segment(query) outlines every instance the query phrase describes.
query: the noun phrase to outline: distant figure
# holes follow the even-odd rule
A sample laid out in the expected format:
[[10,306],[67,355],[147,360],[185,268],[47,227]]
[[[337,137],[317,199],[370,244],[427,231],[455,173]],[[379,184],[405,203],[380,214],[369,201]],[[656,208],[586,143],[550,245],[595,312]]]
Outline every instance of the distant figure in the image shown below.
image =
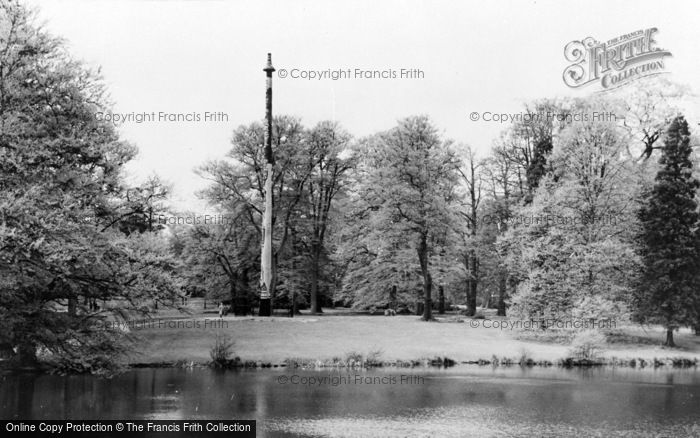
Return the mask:
[[396,316],[396,311],[393,309],[386,309],[384,313],[385,316]]
[[224,306],[223,302],[220,302],[218,307],[219,311],[219,317],[222,318],[224,314]]

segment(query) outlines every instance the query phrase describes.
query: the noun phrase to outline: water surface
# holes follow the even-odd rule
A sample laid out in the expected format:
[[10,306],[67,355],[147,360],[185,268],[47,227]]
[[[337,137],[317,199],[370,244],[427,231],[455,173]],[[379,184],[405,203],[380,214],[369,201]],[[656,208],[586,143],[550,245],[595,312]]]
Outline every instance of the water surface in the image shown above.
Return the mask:
[[464,366],[445,370],[425,369],[334,370],[312,371],[279,368],[241,371],[217,371],[206,369],[137,369],[108,380],[87,376],[62,376],[8,373],[0,376],[0,413],[4,419],[257,419],[260,437],[350,437],[373,436],[399,437],[412,436],[488,437],[533,436],[569,437],[600,436],[646,437],[669,436],[700,436],[700,372],[695,370],[609,368],[584,370],[568,370],[552,368],[497,368]]

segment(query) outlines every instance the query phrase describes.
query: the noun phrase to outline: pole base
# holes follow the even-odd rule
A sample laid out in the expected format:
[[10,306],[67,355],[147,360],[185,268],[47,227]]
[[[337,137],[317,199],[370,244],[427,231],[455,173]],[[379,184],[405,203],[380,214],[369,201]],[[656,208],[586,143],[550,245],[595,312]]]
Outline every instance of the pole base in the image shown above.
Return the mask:
[[264,316],[268,317],[272,315],[271,308],[271,301],[268,297],[268,299],[261,299],[260,302],[259,312],[259,316]]

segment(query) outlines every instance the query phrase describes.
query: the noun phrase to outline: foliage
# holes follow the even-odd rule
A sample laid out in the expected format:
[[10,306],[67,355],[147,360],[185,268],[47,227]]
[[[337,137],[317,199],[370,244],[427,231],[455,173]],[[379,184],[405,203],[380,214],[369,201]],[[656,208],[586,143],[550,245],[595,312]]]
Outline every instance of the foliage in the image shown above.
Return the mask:
[[[646,78],[606,95],[574,99],[541,99],[525,105],[526,117],[511,124],[496,141],[488,156],[479,159],[475,150],[443,138],[427,116],[412,116],[398,121],[395,127],[356,142],[338,123],[325,121],[307,129],[296,116],[277,116],[273,121],[273,279],[270,289],[277,306],[295,310],[308,304],[314,314],[333,299],[358,308],[412,308],[430,320],[435,284],[454,302],[466,301],[469,314],[475,314],[479,302],[528,318],[624,320],[631,313],[637,322],[664,324],[670,346],[674,328],[700,324],[700,242],[696,194],[700,186],[695,173],[688,123],[676,113],[687,90],[663,78]],[[61,42],[34,24],[34,15],[14,0],[0,0],[0,345],[19,348],[19,361],[48,360],[63,371],[110,372],[130,347],[131,335],[103,324],[153,312],[160,305],[174,306],[183,290],[214,300],[255,303],[260,272],[260,227],[263,205],[265,127],[259,121],[235,128],[226,159],[208,162],[197,170],[211,184],[200,194],[224,221],[167,227],[158,219],[168,213],[169,185],[155,175],[136,187],[127,187],[121,175],[125,165],[136,155],[136,148],[121,139],[113,126],[95,116],[111,108],[100,75],[72,59]],[[584,333],[574,343],[582,357],[595,356],[596,336]],[[217,337],[212,353],[214,362],[229,362],[231,344]],[[614,114],[616,120],[590,118],[594,114]],[[648,158],[660,154],[658,166]]]
[[[273,297],[278,303],[305,302],[308,291],[311,302],[327,284],[328,273],[323,270],[329,261],[326,237],[334,215],[333,202],[344,190],[344,175],[351,166],[351,159],[345,156],[351,137],[335,122],[322,122],[308,130],[295,117],[281,116],[274,119],[273,130],[275,165],[273,188],[273,281],[271,286]],[[213,233],[200,229],[185,232],[182,238],[190,243],[185,246],[187,254],[210,254],[205,258],[215,261],[213,265],[205,261],[192,265],[189,274],[191,278],[211,277],[216,290],[238,283],[246,290],[255,289],[253,277],[260,272],[254,262],[259,256],[259,240],[263,198],[264,170],[261,144],[264,136],[263,127],[259,122],[238,127],[234,132],[229,160],[208,162],[197,171],[213,183],[201,195],[236,226],[227,230],[221,229]]]
[[600,358],[600,356],[606,344],[606,338],[600,331],[594,330],[585,330],[576,334],[571,343],[569,351],[570,357],[581,360],[594,361]]
[[306,133],[304,149],[308,161],[307,166],[310,175],[304,189],[304,196],[300,204],[302,212],[298,220],[294,222],[294,232],[299,248],[298,252],[304,257],[303,264],[309,280],[311,312],[316,313],[321,311],[319,294],[324,275],[323,268],[328,264],[327,237],[334,212],[334,201],[346,188],[348,171],[353,167],[353,159],[348,154],[352,137],[335,122],[326,121],[320,123]]
[[234,353],[233,348],[235,344],[230,338],[229,336],[218,333],[217,332],[214,345],[210,351],[210,356],[212,360],[212,366],[219,368],[225,368],[231,362],[231,357]]
[[[634,206],[629,197],[634,181],[630,176],[626,161],[618,159],[624,146],[616,126],[610,123],[581,121],[572,123],[564,129],[558,138],[551,158],[552,174],[543,179],[531,203],[516,210],[519,218],[501,239],[501,244],[508,253],[508,265],[520,280],[513,301],[514,310],[525,317],[570,318],[574,314],[585,314],[601,318],[612,309],[621,309],[631,290],[632,274],[637,263],[633,247]],[[603,111],[599,106],[583,106],[580,111]],[[597,300],[601,307],[588,308],[591,299]]]
[[700,238],[698,231],[699,216],[696,195],[700,182],[693,176],[692,169],[690,138],[688,124],[682,116],[677,116],[668,129],[659,163],[661,167],[657,174],[654,186],[646,197],[638,216],[641,223],[639,235],[639,254],[643,262],[640,281],[634,295],[634,318],[641,322],[653,322],[663,324],[667,329],[667,345],[674,346],[672,331],[679,327],[696,324],[700,308]]
[[[415,281],[417,268],[422,282],[424,319],[431,319],[433,277],[431,271],[431,260],[447,242],[454,213],[451,209],[454,198],[454,186],[456,182],[456,160],[448,142],[441,139],[427,117],[419,116],[402,119],[394,129],[363,140],[359,153],[362,157],[358,164],[358,186],[353,196],[355,223],[351,244],[353,248],[353,264],[365,260],[361,265],[350,267],[350,272],[366,267],[387,280],[373,287],[359,279],[359,287],[352,283],[347,286],[372,295],[374,301],[386,301],[398,286],[407,285],[409,294],[417,290],[405,283]],[[411,261],[410,253],[419,256]]]
[[679,112],[679,108],[683,106],[683,99],[691,93],[688,88],[672,82],[664,74],[637,79],[629,86],[619,88],[613,93],[617,107],[612,111],[617,119],[619,114],[622,128],[627,132],[629,139],[627,143],[626,152],[630,158],[640,161],[646,161],[651,158],[655,151],[663,149],[661,144],[663,135],[670,124]]
[[19,348],[18,361],[25,363],[37,362],[36,351],[41,348],[45,358],[90,371],[125,352],[128,346],[122,333],[96,328],[107,318],[125,318],[134,313],[148,311],[154,299],[168,301],[179,288],[171,277],[175,263],[167,249],[154,239],[129,238],[110,225],[109,211],[123,200],[126,190],[120,175],[123,165],[136,155],[135,148],[119,139],[114,127],[96,117],[98,111],[108,111],[104,88],[98,75],[70,58],[59,41],[34,24],[33,14],[14,1],[0,1],[0,179],[0,335],[2,341]]
[[258,283],[256,276],[259,272],[260,236],[244,216],[223,216],[213,223],[203,223],[192,226],[175,227],[173,239],[177,247],[177,254],[185,268],[181,274],[187,290],[194,295],[202,294],[208,299],[219,301],[242,299],[249,303]]

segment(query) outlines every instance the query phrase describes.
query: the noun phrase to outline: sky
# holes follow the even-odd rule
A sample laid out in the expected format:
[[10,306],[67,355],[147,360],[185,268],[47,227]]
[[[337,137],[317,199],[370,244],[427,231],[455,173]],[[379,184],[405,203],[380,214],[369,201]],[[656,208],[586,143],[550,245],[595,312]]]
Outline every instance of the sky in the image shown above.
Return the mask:
[[[64,38],[73,56],[102,71],[117,113],[166,113],[199,116],[199,121],[124,122],[119,128],[123,138],[139,146],[139,155],[127,168],[127,178],[134,183],[156,173],[174,186],[173,205],[182,210],[201,211],[207,207],[195,194],[208,184],[193,171],[208,160],[223,159],[231,147],[230,140],[235,127],[264,119],[266,55],[271,51],[273,64],[274,113],[296,115],[309,127],[323,120],[335,120],[357,138],[394,127],[397,120],[410,115],[427,114],[445,137],[472,147],[483,157],[507,124],[483,121],[484,113],[519,113],[525,101],[547,97],[584,96],[593,92],[588,88],[568,88],[561,76],[568,64],[563,49],[571,41],[592,37],[602,42],[641,29],[656,27],[655,43],[673,54],[664,60],[668,78],[700,91],[700,25],[700,1],[684,1],[428,1],[195,1],[25,0],[38,8],[39,19],[51,33]],[[350,76],[336,80],[300,78],[304,72],[350,70]],[[387,78],[357,77],[356,70],[386,72]],[[226,115],[205,122],[205,112]],[[469,116],[475,111],[481,116],[475,123]],[[414,74],[401,79],[401,69]],[[283,68],[288,76],[279,77]]]

